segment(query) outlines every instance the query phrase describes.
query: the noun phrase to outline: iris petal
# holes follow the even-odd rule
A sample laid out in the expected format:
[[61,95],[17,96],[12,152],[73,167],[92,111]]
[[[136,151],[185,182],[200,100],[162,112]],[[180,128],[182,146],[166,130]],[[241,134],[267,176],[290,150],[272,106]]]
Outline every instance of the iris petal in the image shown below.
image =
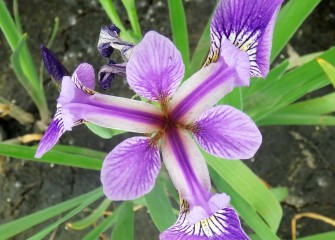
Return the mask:
[[161,161],[158,146],[152,144],[150,138],[144,137],[134,137],[126,140],[116,146],[110,154],[105,158],[101,172],[101,179],[105,195],[112,200],[129,200],[137,198],[149,192],[153,188],[161,166]]
[[247,115],[240,111],[229,106],[220,105],[210,109],[195,121],[194,126],[194,136],[197,142],[204,150],[213,155],[227,159],[248,159],[254,156],[262,141],[262,136],[255,123]]
[[143,39],[134,49],[126,68],[127,76],[127,80],[130,86],[135,92],[141,96],[154,101],[163,100],[169,98],[173,95],[180,83],[184,75],[184,66],[180,52],[176,48],[170,40],[160,34],[151,31],[146,34]]
[[[282,0],[247,0],[243,1],[231,0],[221,0],[218,5],[214,14],[211,25],[211,49],[207,64],[211,62],[215,62],[219,51],[222,51],[221,44],[223,39],[227,39],[240,49],[248,53],[251,67],[251,76],[264,77],[267,75],[269,68],[269,61],[272,42],[272,35],[276,17],[282,3]],[[225,54],[224,52],[220,54]]]
[[160,240],[204,240],[208,239],[219,240],[249,240],[249,238],[244,232],[242,228],[237,214],[231,206],[227,205],[217,210],[214,214],[209,217],[196,222],[192,224],[192,215],[192,209],[191,212],[188,205],[186,201],[182,201],[181,205],[180,214],[175,224],[160,235]]

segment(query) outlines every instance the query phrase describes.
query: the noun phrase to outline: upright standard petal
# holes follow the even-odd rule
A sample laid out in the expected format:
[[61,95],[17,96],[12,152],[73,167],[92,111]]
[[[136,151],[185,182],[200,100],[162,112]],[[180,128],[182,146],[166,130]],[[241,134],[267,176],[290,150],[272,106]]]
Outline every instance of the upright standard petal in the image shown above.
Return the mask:
[[166,100],[172,96],[178,87],[184,75],[184,66],[181,55],[180,53],[169,39],[155,32],[151,31],[146,34],[143,39],[134,49],[126,68],[127,80],[131,88],[139,95],[154,101]]
[[104,161],[101,172],[101,179],[105,195],[112,200],[131,200],[139,197],[151,191],[155,184],[155,181],[159,173],[161,165],[161,161],[158,146],[153,144],[150,138],[144,137],[134,137],[128,139],[117,145]]
[[229,106],[220,105],[210,109],[197,119],[192,125],[195,139],[202,148],[209,153],[216,156],[227,159],[248,159],[254,156],[262,141],[262,136],[255,123],[247,115],[240,111]]
[[169,104],[169,109],[170,116],[173,120],[185,125],[192,122],[208,109],[213,106],[223,97],[235,87],[240,86],[245,86],[249,84],[249,67],[247,54],[239,50],[231,44],[225,44],[224,47],[230,53],[221,57],[217,63],[213,63],[194,74],[191,78],[184,82],[174,95]]
[[206,211],[210,211],[207,205],[208,200],[210,197],[209,191],[211,186],[207,166],[205,160],[194,141],[189,135],[187,131],[183,129],[175,128],[172,127],[167,130],[163,137],[162,148],[162,154],[164,163],[175,186],[180,193],[182,197],[186,199],[190,203],[192,207],[197,205],[204,206]]
[[[228,39],[235,45],[249,54],[251,76],[261,77],[265,77],[269,70],[269,62],[272,43],[272,37],[275,20],[283,0],[246,0],[242,1],[232,0],[221,0],[218,5],[214,14],[211,25],[211,50],[206,64],[215,61],[218,55],[218,52],[223,51],[221,48],[222,39]],[[220,54],[225,54],[224,52]]]
[[249,238],[244,232],[241,226],[238,216],[233,208],[227,204],[222,208],[217,210],[213,215],[209,217],[193,223],[189,222],[192,211],[190,212],[188,203],[183,200],[181,202],[180,213],[176,223],[171,227],[165,231],[160,235],[160,240],[204,240],[208,239],[215,240],[249,240]]
[[127,63],[117,64],[112,61],[111,61],[106,65],[102,66],[99,71],[98,77],[98,81],[101,87],[105,90],[111,87],[111,84],[114,79],[115,75],[122,76],[120,77],[125,77],[126,75],[126,64]]

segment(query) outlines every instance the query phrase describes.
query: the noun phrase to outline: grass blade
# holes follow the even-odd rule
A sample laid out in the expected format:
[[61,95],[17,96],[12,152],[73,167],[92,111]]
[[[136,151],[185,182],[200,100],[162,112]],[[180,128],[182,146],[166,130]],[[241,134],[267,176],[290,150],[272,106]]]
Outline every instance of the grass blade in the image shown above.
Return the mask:
[[92,225],[102,216],[106,209],[110,206],[111,202],[109,199],[105,199],[99,206],[99,207],[94,210],[90,215],[80,220],[75,222],[69,223],[67,225],[69,228],[77,230],[81,230],[86,228]]
[[37,212],[21,218],[4,224],[0,228],[0,239],[7,239],[16,235],[32,227],[49,219],[58,215],[75,207],[80,204],[97,191],[98,190],[96,190],[89,192],[80,196],[64,202],[56,205]]
[[82,168],[86,169],[97,170],[101,170],[102,160],[104,159],[95,158],[87,156],[66,153],[55,150],[51,150],[47,153],[40,159],[34,158],[35,152],[36,152],[36,148],[29,147],[25,146],[16,145],[12,145],[0,143],[0,155],[12,157],[21,159],[25,160],[29,160],[46,163],[51,163]]
[[332,84],[335,89],[335,67],[333,65],[326,61],[320,58],[317,59],[317,60],[320,65],[327,76]]
[[155,185],[154,189],[149,193],[145,195],[146,206],[147,206],[150,215],[157,228],[161,231],[165,230],[166,229],[174,224],[176,220],[176,216],[174,214],[172,210],[173,208],[166,192],[164,181],[160,178],[158,178]]
[[90,193],[92,194],[86,198],[79,206],[72,210],[63,217],[58,220],[33,236],[27,239],[30,240],[38,240],[42,239],[46,236],[59,225],[66,221],[77,214],[81,211],[86,207],[94,202],[103,196],[104,192],[103,194],[102,188],[99,188]]
[[114,240],[123,240],[125,239],[130,240],[134,239],[134,218],[133,203],[130,201],[124,203],[124,205],[120,206],[120,212],[118,215],[117,220],[112,233],[111,239]]
[[271,63],[276,58],[300,26],[304,21],[321,1],[322,0],[290,0],[281,10],[278,16],[273,36],[273,43],[271,57]]
[[268,225],[273,232],[276,232],[279,226],[282,216],[282,211],[281,207],[279,203],[273,195],[265,186],[257,176],[246,166],[240,161],[229,161],[218,158],[203,152],[209,166],[214,169],[217,173],[230,187],[233,190],[240,195],[237,199],[242,199],[248,203],[254,209],[255,209]]
[[225,192],[229,194],[231,198],[231,203],[245,222],[254,230],[257,235],[259,239],[266,240],[280,240],[275,234],[275,229],[271,230],[257,213],[254,207],[247,202],[243,197],[228,184],[220,174],[211,167],[210,170],[211,177],[216,186],[220,192]]
[[190,59],[188,34],[187,25],[183,4],[181,0],[168,0],[169,13],[170,17],[171,29],[172,29],[173,41],[175,44],[177,48],[181,53],[185,67],[185,75],[188,76],[189,70]]

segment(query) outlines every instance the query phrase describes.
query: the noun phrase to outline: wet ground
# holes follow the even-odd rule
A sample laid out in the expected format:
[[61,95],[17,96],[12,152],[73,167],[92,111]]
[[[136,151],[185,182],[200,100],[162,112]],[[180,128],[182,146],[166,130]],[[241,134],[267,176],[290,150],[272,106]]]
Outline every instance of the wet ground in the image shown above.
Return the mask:
[[[247,163],[259,176],[273,186],[287,186],[290,191],[289,198],[283,203],[284,217],[279,232],[282,239],[290,239],[290,220],[295,213],[311,211],[335,218],[335,202],[333,198],[335,194],[335,158],[333,152],[335,145],[335,128],[327,127],[306,127],[286,126],[284,127],[265,127],[261,129],[264,138],[262,146],[255,158],[254,162]],[[97,1],[80,0],[52,1],[33,0],[35,1],[20,1],[21,18],[23,27],[29,34],[29,47],[33,53],[36,64],[40,65],[39,44],[47,42],[54,19],[58,15],[60,19],[60,30],[52,48],[69,70],[73,70],[80,62],[86,61],[98,67],[105,63],[98,53],[95,47],[101,25],[109,24],[109,20]],[[100,185],[98,172],[66,167],[35,163],[0,157],[0,223],[12,220],[82,194]],[[299,54],[304,54],[327,49],[335,43],[335,0],[324,0],[317,9],[297,33],[290,43]],[[36,115],[37,111],[29,97],[17,82],[9,64],[10,51],[2,35],[0,35],[0,95],[15,102],[24,109]],[[143,31],[155,30],[171,37],[166,1],[147,0],[138,2],[139,17]],[[214,6],[214,1],[198,0],[187,0],[185,4],[190,34],[191,49],[193,49],[202,30]],[[126,136],[119,136],[109,140],[103,140],[90,133],[83,125],[62,137],[61,143],[92,148],[108,152]],[[0,120],[1,135],[3,139],[10,139],[33,131],[33,126],[22,127],[13,119],[7,117]],[[136,217],[136,240],[157,239],[157,230],[146,226],[152,223],[147,219],[145,210],[141,210]],[[333,228],[319,221],[304,219],[298,222],[298,233],[302,236],[332,230]],[[49,82],[49,78],[45,76],[45,88],[50,109],[54,111],[58,93]],[[114,86],[110,93],[121,96],[131,96],[132,92],[122,80],[114,81]],[[74,232],[59,228],[54,239],[80,239],[83,233]],[[33,229],[14,239],[25,239],[37,230]]]

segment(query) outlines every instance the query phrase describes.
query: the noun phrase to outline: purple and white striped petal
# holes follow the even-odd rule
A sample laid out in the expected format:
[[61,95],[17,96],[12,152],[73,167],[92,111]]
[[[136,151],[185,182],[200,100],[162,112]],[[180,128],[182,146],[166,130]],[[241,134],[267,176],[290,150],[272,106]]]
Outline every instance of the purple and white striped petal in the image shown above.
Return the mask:
[[[183,198],[187,200],[192,206],[201,205],[201,206],[205,205],[210,197],[209,191],[211,186],[208,170],[205,160],[194,141],[186,130],[178,128],[169,128],[163,136],[162,147],[162,154],[164,163],[175,186]],[[209,209],[205,207],[207,212]]]
[[101,29],[99,37],[98,46],[97,46],[100,53],[103,57],[110,58],[112,54],[114,49],[115,49],[119,50],[124,61],[128,61],[130,57],[132,51],[134,47],[134,44],[124,41],[119,37],[120,31],[121,30],[114,25],[109,25],[111,26],[103,26]]
[[155,32],[151,31],[146,34],[143,39],[134,49],[126,68],[127,80],[130,86],[135,92],[141,96],[154,101],[161,101],[166,100],[174,94],[184,76],[184,66],[181,55],[172,42],[167,38]]
[[272,36],[276,18],[283,0],[246,0],[242,1],[232,0],[221,0],[218,5],[212,19],[211,28],[211,50],[206,64],[215,61],[218,54],[221,50],[221,55],[227,54],[221,49],[222,40],[227,39],[243,51],[248,52],[251,69],[251,76],[260,77],[265,77],[269,70],[269,62],[272,43]]
[[189,79],[183,83],[174,95],[169,104],[169,108],[170,116],[173,120],[185,125],[192,122],[208,109],[213,106],[223,97],[235,87],[249,85],[250,76],[249,74],[250,70],[248,61],[248,57],[246,53],[239,50],[232,44],[228,43],[223,45],[229,54],[223,56],[218,62],[210,64],[209,66],[205,67],[196,73]]
[[146,137],[134,137],[128,139],[117,145],[105,159],[101,171],[101,179],[105,195],[112,200],[131,200],[139,197],[151,191],[155,184],[155,181],[160,171],[161,163],[160,155],[158,146],[153,144],[150,138]]
[[35,156],[35,158],[40,158],[56,144],[61,136],[65,133],[66,129],[64,128],[64,124],[63,122],[61,106],[58,103],[57,108],[57,110],[55,114],[53,119],[49,125],[48,128],[44,134],[38,146]]
[[96,93],[90,87],[94,86],[94,72],[92,66],[88,64],[81,64],[70,79],[63,81],[62,88],[58,102],[62,107],[63,122],[67,130],[71,130],[73,123],[82,120],[90,122],[103,127],[134,132],[145,133],[149,133],[157,131],[160,129],[163,123],[162,114],[158,108],[148,103],[117,97]]
[[252,119],[242,112],[230,106],[220,105],[210,109],[197,119],[193,124],[193,129],[194,137],[198,144],[207,152],[218,157],[229,159],[247,159],[252,158],[260,146],[262,140],[262,136],[256,125],[252,120]]
[[111,87],[111,84],[114,79],[115,75],[122,76],[120,77],[125,77],[126,75],[126,63],[117,64],[112,61],[111,61],[106,65],[102,66],[99,71],[98,77],[98,81],[101,87],[105,90]]
[[249,237],[245,233],[242,228],[237,214],[234,209],[227,204],[222,208],[217,210],[214,214],[207,218],[201,220],[191,224],[190,220],[192,213],[189,209],[188,203],[182,200],[180,210],[180,214],[175,224],[160,235],[160,240],[204,240],[208,239],[215,240],[249,240]]

